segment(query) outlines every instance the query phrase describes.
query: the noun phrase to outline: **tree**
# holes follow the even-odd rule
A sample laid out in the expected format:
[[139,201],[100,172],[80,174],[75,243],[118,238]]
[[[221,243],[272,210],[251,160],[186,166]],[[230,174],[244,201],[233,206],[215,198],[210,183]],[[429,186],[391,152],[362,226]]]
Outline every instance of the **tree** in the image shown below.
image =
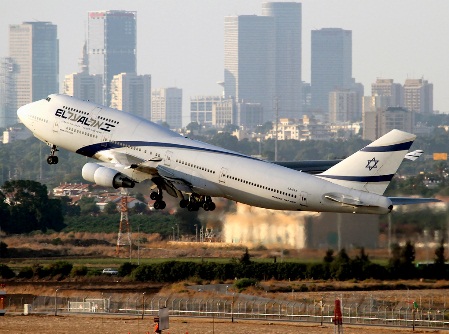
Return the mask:
[[116,214],[118,212],[117,208],[117,204],[111,201],[107,203],[104,208],[104,213],[109,214]]
[[251,262],[250,258],[251,256],[248,251],[248,248],[246,248],[245,251],[240,258],[240,263],[246,265],[250,264]]
[[37,230],[44,232],[50,229],[58,231],[65,227],[62,214],[61,201],[57,199],[52,199],[48,198],[46,186],[35,181],[25,180],[6,181],[2,189],[10,205],[9,206],[10,219],[6,224],[2,224],[2,229],[8,233],[26,233]]
[[328,249],[326,252],[325,256],[324,257],[323,261],[328,264],[334,261],[334,255],[333,257],[334,250],[332,249]]
[[96,205],[95,198],[91,197],[82,197],[78,202],[79,207],[80,205],[81,215],[96,215],[98,214],[100,210],[98,206]]
[[446,259],[444,253],[445,253],[444,244],[444,238],[442,238],[439,245],[435,250],[435,256],[433,270],[434,268],[433,273],[434,277],[438,278],[442,278],[446,277],[445,272],[446,274],[446,263],[445,265]]
[[81,211],[79,206],[78,205],[74,205],[71,200],[68,196],[62,196],[64,197],[60,197],[59,199],[61,203],[61,207],[63,216],[79,216]]
[[186,127],[186,129],[190,131],[190,132],[199,131],[200,129],[200,125],[196,122],[193,122],[189,123]]
[[7,251],[8,246],[7,244],[1,241],[0,242],[0,258],[3,258],[7,256],[8,254],[8,249]]

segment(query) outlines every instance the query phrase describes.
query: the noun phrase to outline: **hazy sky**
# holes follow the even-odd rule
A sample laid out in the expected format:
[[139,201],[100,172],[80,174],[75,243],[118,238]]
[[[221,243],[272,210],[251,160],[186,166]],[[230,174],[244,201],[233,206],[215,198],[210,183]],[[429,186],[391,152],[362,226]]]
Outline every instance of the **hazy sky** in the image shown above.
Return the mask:
[[[50,21],[58,26],[58,36],[60,43],[60,84],[65,74],[78,71],[78,63],[86,33],[87,12],[94,10],[137,10],[137,65],[139,74],[152,74],[152,88],[175,86],[183,89],[184,103],[184,123],[188,122],[188,102],[190,96],[220,94],[222,89],[215,82],[223,80],[224,64],[224,17],[230,15],[261,14],[261,0],[129,0],[125,1],[105,0],[16,0],[10,1],[0,0],[0,57],[8,56],[8,37],[9,25],[35,20]],[[352,30],[353,42],[353,78],[365,85],[365,95],[371,95],[371,83],[378,78],[391,78],[402,85],[406,78],[423,78],[434,84],[434,109],[449,113],[449,0],[302,0],[302,60],[303,81],[310,82],[310,46],[311,30],[332,27]]]

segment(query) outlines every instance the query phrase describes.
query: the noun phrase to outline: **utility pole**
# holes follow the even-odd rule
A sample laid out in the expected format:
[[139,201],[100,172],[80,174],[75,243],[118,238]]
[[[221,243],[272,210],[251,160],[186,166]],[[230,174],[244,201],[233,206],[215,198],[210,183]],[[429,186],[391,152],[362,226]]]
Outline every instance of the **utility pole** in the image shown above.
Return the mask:
[[[195,236],[195,242],[198,242],[198,228],[197,224],[194,224],[195,228],[195,233],[196,231]],[[1,233],[1,229],[0,231]]]

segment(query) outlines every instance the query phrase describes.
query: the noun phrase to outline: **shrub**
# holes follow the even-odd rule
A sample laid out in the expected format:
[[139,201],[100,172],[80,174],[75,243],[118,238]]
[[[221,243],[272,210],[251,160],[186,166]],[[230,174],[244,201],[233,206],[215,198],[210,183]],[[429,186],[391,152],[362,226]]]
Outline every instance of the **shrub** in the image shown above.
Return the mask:
[[34,273],[33,274],[33,269],[30,267],[25,267],[21,268],[17,276],[19,278],[31,279],[32,278]]
[[59,275],[60,275],[60,278],[64,278],[70,275],[70,274],[72,270],[73,266],[72,264],[65,261],[58,261],[48,266],[48,271],[50,276],[53,277]]
[[7,265],[1,264],[0,265],[0,277],[4,279],[7,279],[15,277],[15,273],[13,272],[11,268],[10,269]]
[[131,262],[124,262],[118,269],[118,274],[120,277],[124,277],[130,275],[133,270],[138,267],[136,264],[132,264]]
[[88,274],[88,268],[85,266],[77,266],[73,267],[70,273],[70,276],[74,277],[78,277],[85,276]]
[[242,279],[238,279],[234,284],[235,287],[240,291],[241,291],[250,286],[255,286],[259,283],[258,282],[256,279],[248,278],[240,278]]

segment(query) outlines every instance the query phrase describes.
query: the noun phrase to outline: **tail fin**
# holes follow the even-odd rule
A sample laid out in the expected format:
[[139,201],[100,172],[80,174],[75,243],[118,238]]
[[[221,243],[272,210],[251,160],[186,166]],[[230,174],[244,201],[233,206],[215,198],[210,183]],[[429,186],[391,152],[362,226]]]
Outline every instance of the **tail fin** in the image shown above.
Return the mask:
[[350,188],[369,192],[382,195],[396,172],[416,137],[415,135],[395,129],[384,135],[359,151],[353,154],[336,165],[330,168],[323,173],[318,175],[334,183]]

